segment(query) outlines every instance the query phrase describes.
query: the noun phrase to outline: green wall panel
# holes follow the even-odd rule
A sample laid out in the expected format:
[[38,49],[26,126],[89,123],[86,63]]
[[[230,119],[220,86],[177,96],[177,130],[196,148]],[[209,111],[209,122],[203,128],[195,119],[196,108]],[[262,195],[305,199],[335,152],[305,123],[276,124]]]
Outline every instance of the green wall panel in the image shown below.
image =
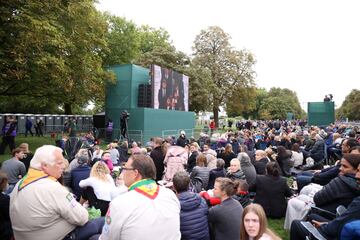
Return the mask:
[[315,125],[319,126],[323,125],[327,125],[331,123],[335,122],[335,113],[334,102],[309,102],[308,105],[308,125]]
[[106,119],[111,119],[114,123],[114,131],[113,138],[120,138],[120,115],[122,111],[127,110],[130,114],[130,118],[128,124],[130,138],[138,141],[147,142],[151,137],[158,136],[162,136],[164,130],[171,130],[166,133],[175,133],[183,129],[187,129],[187,135],[190,136],[191,129],[195,128],[195,115],[193,112],[175,111],[171,111],[162,109],[142,108],[137,108],[138,88],[139,84],[145,84],[149,83],[149,69],[130,64],[126,64],[122,65],[115,65],[108,68],[109,70],[114,72],[116,76],[116,84],[110,84],[106,86],[106,100],[105,105]]

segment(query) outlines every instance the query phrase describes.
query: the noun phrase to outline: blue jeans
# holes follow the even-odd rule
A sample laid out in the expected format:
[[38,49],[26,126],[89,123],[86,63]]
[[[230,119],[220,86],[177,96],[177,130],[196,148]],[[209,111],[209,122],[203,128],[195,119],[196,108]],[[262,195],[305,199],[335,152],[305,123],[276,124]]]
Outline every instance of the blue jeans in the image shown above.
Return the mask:
[[83,226],[81,226],[77,227],[64,238],[64,240],[87,240],[93,236],[101,233],[105,221],[104,217],[100,217],[89,221]]
[[299,193],[303,187],[311,183],[311,180],[314,174],[313,173],[308,171],[304,171],[304,172],[298,175],[297,175],[296,179],[298,188]]

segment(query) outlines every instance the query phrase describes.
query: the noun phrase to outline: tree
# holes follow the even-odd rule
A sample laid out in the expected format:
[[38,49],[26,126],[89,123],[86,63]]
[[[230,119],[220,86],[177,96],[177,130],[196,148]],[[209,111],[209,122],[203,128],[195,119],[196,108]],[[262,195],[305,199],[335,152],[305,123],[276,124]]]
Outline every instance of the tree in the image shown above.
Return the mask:
[[194,41],[193,52],[194,58],[193,63],[197,68],[206,69],[209,73],[209,81],[201,84],[203,88],[207,88],[209,95],[209,100],[214,116],[214,121],[218,127],[218,117],[219,107],[224,105],[227,99],[231,96],[233,91],[237,90],[242,87],[250,87],[254,85],[254,78],[255,72],[252,67],[255,63],[255,58],[249,51],[243,50],[239,51],[232,48],[229,42],[230,36],[219,27],[213,26],[201,31]]
[[234,90],[231,95],[227,100],[226,105],[226,110],[228,117],[242,116],[246,118],[250,117],[250,112],[251,112],[256,108],[257,90],[255,87],[243,88],[245,87],[241,87],[238,89],[234,89]]
[[69,1],[55,0],[50,2],[44,1],[4,1],[0,8],[1,20],[0,40],[4,44],[0,45],[0,69],[2,76],[0,80],[0,95],[5,97],[5,101],[21,100],[23,96],[29,102],[47,102],[63,106],[66,114],[71,114],[73,104],[83,105],[90,100],[95,100],[103,95],[103,83],[112,79],[112,75],[103,69],[101,53],[106,51],[105,35],[107,28],[106,22],[95,8],[92,0]]
[[288,111],[294,113],[295,118],[302,118],[302,112],[300,104],[298,99],[296,93],[288,89],[275,88],[271,88],[267,95],[267,97],[263,100],[261,105],[258,111],[260,119],[286,119]]
[[338,111],[338,118],[347,118],[350,120],[360,120],[360,90],[356,89],[353,89],[346,97],[344,101]]
[[138,28],[136,24],[123,18],[112,15],[108,13],[104,13],[104,17],[108,24],[108,29],[106,35],[106,39],[108,50],[103,53],[103,57],[104,65],[108,65],[129,63],[138,58],[141,52],[140,49],[141,41],[139,32]]

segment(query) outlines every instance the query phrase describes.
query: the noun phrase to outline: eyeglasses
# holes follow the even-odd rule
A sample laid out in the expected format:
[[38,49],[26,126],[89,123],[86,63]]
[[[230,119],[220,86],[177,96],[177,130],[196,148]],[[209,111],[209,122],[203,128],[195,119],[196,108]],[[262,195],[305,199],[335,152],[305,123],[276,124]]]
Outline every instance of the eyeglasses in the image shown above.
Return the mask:
[[131,168],[123,167],[122,166],[121,171],[126,170],[137,170],[135,168]]

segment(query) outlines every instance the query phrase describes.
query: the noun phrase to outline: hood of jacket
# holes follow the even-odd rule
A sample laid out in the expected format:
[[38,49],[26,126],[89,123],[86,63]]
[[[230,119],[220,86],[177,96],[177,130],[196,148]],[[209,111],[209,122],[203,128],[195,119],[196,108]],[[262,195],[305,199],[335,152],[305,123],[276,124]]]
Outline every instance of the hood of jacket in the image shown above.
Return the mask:
[[191,211],[198,208],[201,203],[202,199],[199,194],[194,193],[189,191],[188,191],[178,194],[178,196],[180,203],[182,212],[183,211]]
[[183,154],[187,154],[185,148],[178,146],[172,146],[170,147],[169,147],[168,151],[170,156],[178,156]]
[[347,174],[343,176],[339,176],[340,179],[347,185],[352,189],[358,193],[359,195],[360,193],[360,188],[357,183],[355,176],[355,174]]

